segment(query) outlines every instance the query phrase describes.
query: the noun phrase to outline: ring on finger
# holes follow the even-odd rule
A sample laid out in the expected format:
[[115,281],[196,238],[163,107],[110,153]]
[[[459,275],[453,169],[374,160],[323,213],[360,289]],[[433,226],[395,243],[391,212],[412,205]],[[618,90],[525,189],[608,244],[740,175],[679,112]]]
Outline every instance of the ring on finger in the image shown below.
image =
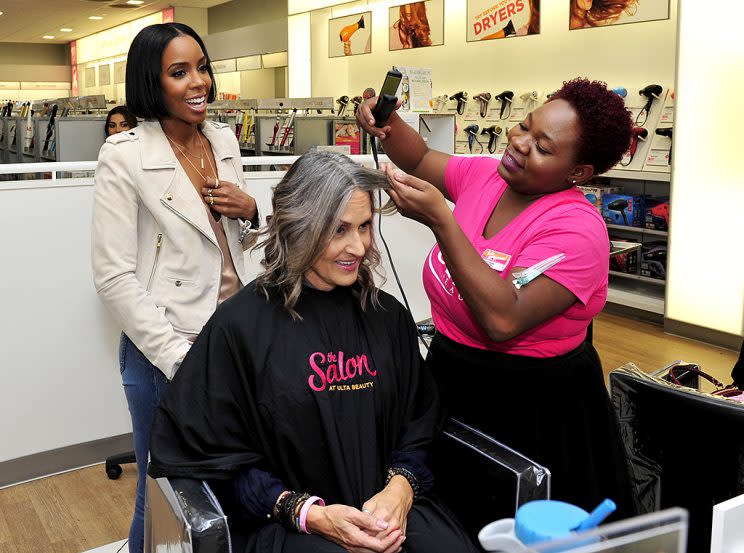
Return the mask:
[[370,510],[366,509],[364,509],[361,511],[368,514],[372,514]]
[[210,194],[209,193],[208,198],[209,205],[214,205],[215,201],[214,197]]

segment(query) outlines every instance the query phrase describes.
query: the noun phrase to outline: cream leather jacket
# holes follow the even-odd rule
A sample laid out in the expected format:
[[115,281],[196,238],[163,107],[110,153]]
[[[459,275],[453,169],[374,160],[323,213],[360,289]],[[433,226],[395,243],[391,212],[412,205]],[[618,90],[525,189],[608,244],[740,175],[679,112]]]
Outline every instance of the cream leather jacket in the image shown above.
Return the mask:
[[[196,336],[216,309],[221,279],[222,255],[201,198],[178,162],[158,121],[147,121],[135,128],[109,137],[101,149],[96,172],[92,232],[92,265],[96,290],[126,334],[147,358],[170,379],[191,345],[188,339]],[[238,143],[227,125],[208,121],[201,127],[212,146],[219,178],[245,187]],[[242,284],[246,284],[243,252],[251,240],[248,235],[240,242],[240,222],[223,217],[220,222],[224,227],[234,265]]]

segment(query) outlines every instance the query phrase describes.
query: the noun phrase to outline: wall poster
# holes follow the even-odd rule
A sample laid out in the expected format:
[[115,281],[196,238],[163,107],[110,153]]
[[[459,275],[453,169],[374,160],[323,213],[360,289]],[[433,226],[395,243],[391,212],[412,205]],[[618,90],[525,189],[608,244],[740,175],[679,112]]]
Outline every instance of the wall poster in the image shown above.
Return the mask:
[[365,13],[350,15],[329,20],[329,58],[340,57],[361,54],[366,54],[371,52],[371,12],[363,12]]
[[396,6],[389,8],[389,51],[397,50],[442,45],[444,41],[444,0],[425,0]]
[[536,34],[540,34],[540,0],[467,0],[467,41],[470,42]]
[[570,0],[569,30],[586,28],[669,19],[670,15],[669,0]]

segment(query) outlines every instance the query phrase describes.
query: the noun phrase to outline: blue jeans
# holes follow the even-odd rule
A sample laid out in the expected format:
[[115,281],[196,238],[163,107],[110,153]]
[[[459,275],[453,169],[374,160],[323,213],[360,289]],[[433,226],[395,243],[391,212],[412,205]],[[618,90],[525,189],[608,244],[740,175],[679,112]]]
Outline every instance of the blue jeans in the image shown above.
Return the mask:
[[137,490],[134,515],[130,528],[129,541],[129,553],[142,553],[144,537],[144,510],[150,434],[155,410],[166,389],[168,381],[164,374],[151,363],[137,348],[123,332],[120,340],[119,357],[122,380],[132,421],[134,446],[138,473]]

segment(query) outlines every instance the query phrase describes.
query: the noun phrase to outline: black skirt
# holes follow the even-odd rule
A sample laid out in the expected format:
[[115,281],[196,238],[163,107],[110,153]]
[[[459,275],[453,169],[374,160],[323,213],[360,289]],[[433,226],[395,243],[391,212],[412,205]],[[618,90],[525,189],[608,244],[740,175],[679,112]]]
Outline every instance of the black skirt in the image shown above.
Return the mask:
[[606,389],[600,359],[592,344],[585,343],[565,355],[549,358],[534,358],[470,348],[438,334],[433,339],[427,361],[437,381],[445,410],[447,414],[475,427],[549,469],[552,475],[552,499],[566,501],[590,511],[606,498],[612,499],[619,507],[612,519],[624,518],[636,514],[631,492],[629,471],[614,412]]

